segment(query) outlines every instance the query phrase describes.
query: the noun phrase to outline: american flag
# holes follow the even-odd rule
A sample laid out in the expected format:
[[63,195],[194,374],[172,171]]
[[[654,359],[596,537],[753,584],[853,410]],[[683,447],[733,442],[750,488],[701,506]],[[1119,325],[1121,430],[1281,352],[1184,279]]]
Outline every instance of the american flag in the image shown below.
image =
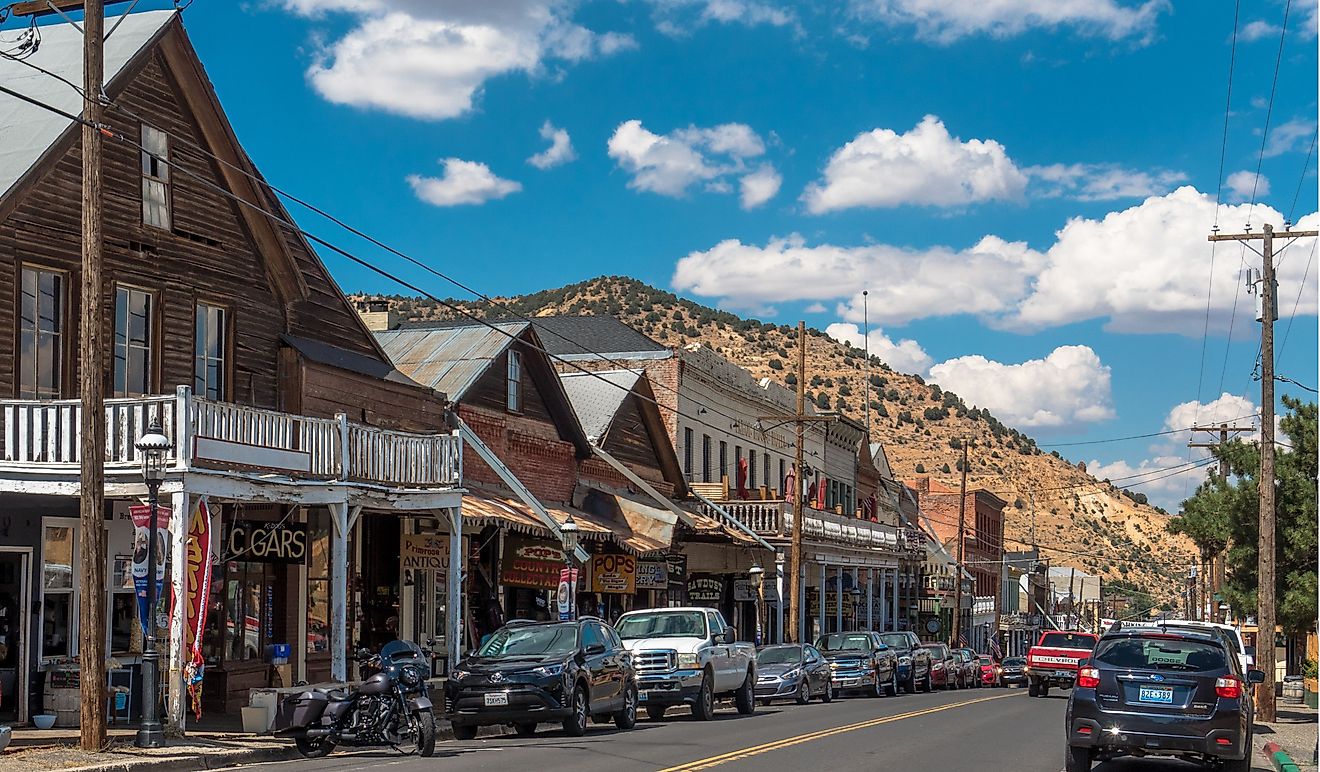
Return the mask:
[[1002,653],[996,637],[992,635],[988,639],[987,643],[991,654],[995,660],[1002,659]]
[[970,647],[970,643],[965,633],[960,632],[959,637],[959,641],[960,647],[966,648]]

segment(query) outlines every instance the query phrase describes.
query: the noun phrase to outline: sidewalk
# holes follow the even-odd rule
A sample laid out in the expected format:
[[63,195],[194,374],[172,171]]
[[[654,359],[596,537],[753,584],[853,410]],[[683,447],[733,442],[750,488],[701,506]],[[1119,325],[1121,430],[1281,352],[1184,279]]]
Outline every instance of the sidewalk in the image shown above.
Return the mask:
[[1262,747],[1267,743],[1275,743],[1290,756],[1302,772],[1317,772],[1317,765],[1313,758],[1316,749],[1318,736],[1317,711],[1298,704],[1291,704],[1279,702],[1277,712],[1277,721],[1270,723],[1256,722],[1255,741],[1258,765],[1269,767],[1270,761]]

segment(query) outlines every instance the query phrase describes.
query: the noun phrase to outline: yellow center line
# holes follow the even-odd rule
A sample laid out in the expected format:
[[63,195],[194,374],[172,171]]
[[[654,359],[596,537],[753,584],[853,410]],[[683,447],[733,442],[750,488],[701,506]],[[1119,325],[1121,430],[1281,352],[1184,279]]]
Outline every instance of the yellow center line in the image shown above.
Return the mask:
[[980,703],[1020,695],[1014,693],[976,699],[905,713],[887,716],[786,738],[694,761],[660,770],[660,772],[697,772],[735,761],[790,747],[815,740],[906,719],[913,718]]

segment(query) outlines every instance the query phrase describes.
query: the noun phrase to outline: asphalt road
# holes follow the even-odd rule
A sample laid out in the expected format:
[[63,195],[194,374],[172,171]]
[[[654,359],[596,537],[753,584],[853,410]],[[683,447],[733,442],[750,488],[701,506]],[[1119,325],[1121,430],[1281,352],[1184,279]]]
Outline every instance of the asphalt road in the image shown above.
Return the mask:
[[[498,737],[440,744],[434,759],[402,757],[390,752],[338,751],[326,759],[290,761],[244,768],[264,772],[299,772],[303,770],[351,770],[369,766],[389,767],[392,772],[519,770],[579,772],[619,772],[623,770],[762,772],[769,770],[811,770],[815,772],[841,772],[884,769],[1061,772],[1063,765],[1062,731],[1067,692],[1042,699],[1028,698],[1025,689],[980,689],[875,699],[862,697],[801,706],[777,703],[745,717],[724,706],[712,722],[696,722],[678,708],[661,721],[641,720],[633,731],[617,731],[612,725],[592,726],[585,737],[571,740],[547,724],[534,738]],[[1097,765],[1094,772],[1177,772],[1196,768],[1176,761],[1132,760]],[[1257,754],[1256,770],[1269,771],[1268,762]]]

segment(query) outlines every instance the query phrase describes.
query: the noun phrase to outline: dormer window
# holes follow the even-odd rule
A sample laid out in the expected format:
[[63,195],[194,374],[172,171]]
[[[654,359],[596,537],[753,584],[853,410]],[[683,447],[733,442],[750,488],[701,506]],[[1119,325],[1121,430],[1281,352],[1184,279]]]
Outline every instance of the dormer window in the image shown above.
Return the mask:
[[509,412],[517,413],[521,412],[521,387],[522,365],[520,352],[512,349],[508,352],[507,374],[506,383],[507,388],[506,397],[506,407]]
[[167,161],[169,156],[168,137],[163,131],[144,124],[141,128],[142,142],[142,206],[143,224],[168,231],[172,228],[169,198],[169,167]]

